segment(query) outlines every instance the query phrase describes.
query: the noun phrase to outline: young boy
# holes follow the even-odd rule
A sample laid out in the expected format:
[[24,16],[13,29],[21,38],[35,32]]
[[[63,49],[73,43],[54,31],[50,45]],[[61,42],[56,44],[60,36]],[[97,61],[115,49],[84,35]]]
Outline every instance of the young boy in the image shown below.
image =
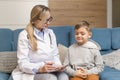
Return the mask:
[[75,35],[76,43],[75,43],[69,47],[69,51],[65,59],[64,64],[65,65],[69,65],[65,68],[66,74],[67,72],[70,77],[70,80],[99,80],[99,76],[98,74],[103,70],[104,64],[103,66],[103,62],[99,49],[100,51],[100,47],[95,41],[91,40],[90,39],[92,35],[92,32],[90,30],[89,23],[86,21],[81,21],[81,22],[75,25]]

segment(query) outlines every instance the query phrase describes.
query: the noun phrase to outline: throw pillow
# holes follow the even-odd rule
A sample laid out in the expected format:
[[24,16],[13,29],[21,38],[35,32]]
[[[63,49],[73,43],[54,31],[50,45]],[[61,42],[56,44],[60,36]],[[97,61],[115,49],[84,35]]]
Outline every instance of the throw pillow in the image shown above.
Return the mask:
[[116,69],[120,70],[120,49],[117,50],[112,52],[108,54],[102,55],[103,59],[105,65]]
[[61,62],[63,63],[65,58],[66,53],[68,53],[68,48],[65,46],[61,44],[58,44],[58,48],[60,57]]
[[0,72],[2,72],[11,73],[13,70],[13,68],[14,70],[17,65],[17,52],[11,52],[13,51],[9,52],[10,51],[6,52],[0,52]]

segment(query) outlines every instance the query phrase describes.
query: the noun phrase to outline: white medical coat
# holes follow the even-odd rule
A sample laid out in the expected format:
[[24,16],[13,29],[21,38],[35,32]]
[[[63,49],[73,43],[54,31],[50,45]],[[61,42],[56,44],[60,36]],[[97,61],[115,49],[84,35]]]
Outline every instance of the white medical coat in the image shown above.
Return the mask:
[[51,61],[55,62],[55,65],[61,65],[60,59],[59,58],[57,46],[56,42],[56,38],[55,35],[51,29],[45,29],[44,32],[44,39],[43,39],[37,35],[36,35],[35,31],[34,34],[37,39],[37,46],[38,50],[36,51],[32,51],[29,41],[29,38],[27,36],[27,32],[28,31],[24,30],[21,32],[20,32],[18,40],[18,46],[17,55],[18,61],[18,65],[14,71],[12,73],[13,79],[16,80],[33,80],[35,72],[34,71],[34,70],[38,70],[40,67],[44,66],[46,60],[47,61]]

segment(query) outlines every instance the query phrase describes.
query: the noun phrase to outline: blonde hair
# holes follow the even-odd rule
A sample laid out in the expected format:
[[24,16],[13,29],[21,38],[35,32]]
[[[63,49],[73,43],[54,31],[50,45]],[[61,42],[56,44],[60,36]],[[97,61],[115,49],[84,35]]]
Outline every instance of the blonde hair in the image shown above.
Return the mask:
[[34,6],[31,12],[30,21],[31,22],[27,25],[26,30],[28,35],[26,36],[29,38],[30,44],[32,48],[33,51],[36,51],[37,49],[37,41],[35,36],[34,35],[34,21],[39,20],[41,15],[45,12],[48,11],[49,11],[51,10],[47,7],[43,5],[37,5],[35,6]]

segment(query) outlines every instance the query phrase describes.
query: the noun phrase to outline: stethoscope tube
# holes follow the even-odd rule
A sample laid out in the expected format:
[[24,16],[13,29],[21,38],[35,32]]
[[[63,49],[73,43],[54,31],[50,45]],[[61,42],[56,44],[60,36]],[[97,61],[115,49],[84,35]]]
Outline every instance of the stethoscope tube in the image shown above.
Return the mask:
[[50,34],[49,33],[50,42],[50,46],[52,46],[52,38]]

